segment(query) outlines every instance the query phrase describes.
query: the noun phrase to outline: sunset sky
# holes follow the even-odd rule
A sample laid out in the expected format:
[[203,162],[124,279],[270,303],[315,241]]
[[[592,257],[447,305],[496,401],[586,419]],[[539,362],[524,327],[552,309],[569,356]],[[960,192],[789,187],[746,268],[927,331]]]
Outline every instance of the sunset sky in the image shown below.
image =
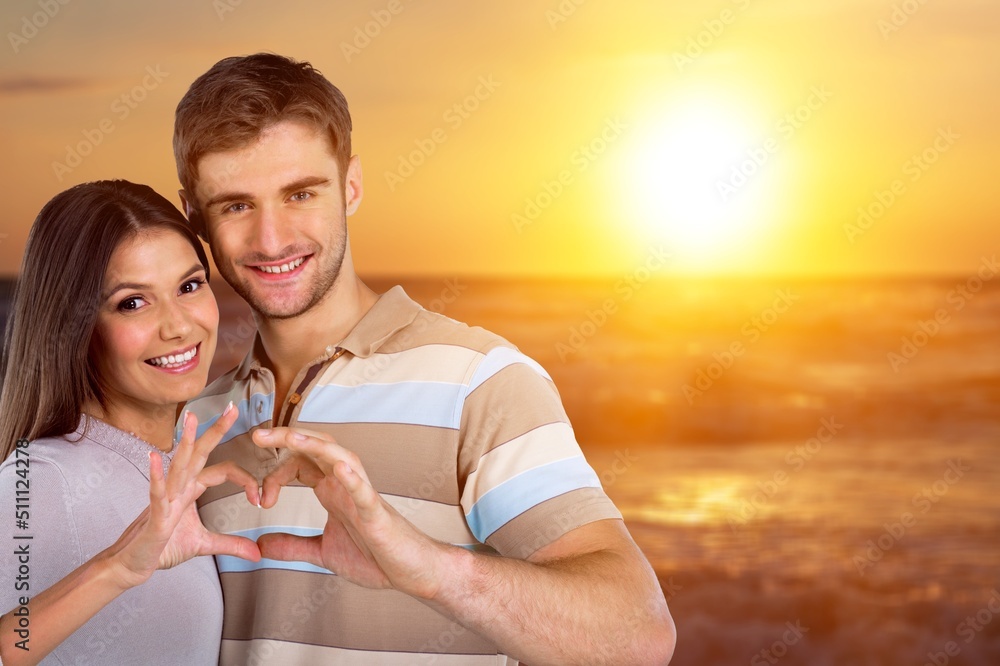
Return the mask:
[[32,219],[51,195],[82,181],[118,177],[148,183],[176,202],[177,182],[170,142],[174,107],[192,81],[222,57],[269,50],[311,62],[347,94],[355,121],[354,148],[363,161],[365,201],[350,222],[355,261],[363,274],[484,274],[591,275],[628,274],[657,251],[671,254],[665,273],[755,274],[964,273],[1000,249],[1000,207],[994,163],[1000,152],[1000,5],[993,0],[731,0],[704,2],[561,0],[503,3],[414,0],[333,3],[250,0],[180,0],[175,2],[7,0],[0,9],[4,38],[0,75],[5,212],[0,223],[0,271],[16,275]]

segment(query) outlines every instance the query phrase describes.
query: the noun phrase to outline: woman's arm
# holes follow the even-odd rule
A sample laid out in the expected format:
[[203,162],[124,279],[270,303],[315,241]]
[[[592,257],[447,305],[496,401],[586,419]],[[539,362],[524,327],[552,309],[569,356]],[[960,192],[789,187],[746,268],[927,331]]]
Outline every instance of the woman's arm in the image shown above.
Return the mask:
[[172,462],[169,474],[164,477],[162,459],[156,451],[150,453],[150,505],[133,521],[116,542],[40,594],[31,597],[29,605],[30,641],[17,645],[25,636],[17,634],[21,617],[9,612],[0,617],[0,662],[7,666],[36,664],[121,593],[148,580],[155,570],[173,567],[195,556],[213,554],[228,554],[255,561],[261,559],[256,543],[246,538],[212,533],[205,529],[198,516],[194,502],[208,487],[228,481],[244,486],[249,502],[259,503],[257,480],[246,471],[231,462],[204,468],[208,455],[236,419],[236,410],[231,407],[195,442],[196,418],[189,414],[185,421],[182,438]]

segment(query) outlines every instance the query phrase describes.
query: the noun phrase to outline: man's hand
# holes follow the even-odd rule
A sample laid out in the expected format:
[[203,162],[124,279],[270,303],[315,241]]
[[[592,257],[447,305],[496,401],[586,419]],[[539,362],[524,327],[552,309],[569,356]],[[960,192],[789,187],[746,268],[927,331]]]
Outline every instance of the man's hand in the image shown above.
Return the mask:
[[266,509],[275,505],[281,487],[296,480],[313,489],[321,504],[329,514],[322,536],[302,537],[279,533],[262,535],[257,542],[263,557],[279,560],[304,561],[326,568],[359,585],[370,588],[393,588],[423,600],[432,600],[439,589],[444,550],[452,547],[433,540],[418,530],[386,502],[372,486],[362,465],[354,453],[340,446],[328,434],[294,428],[277,428],[270,430],[254,430],[253,439],[258,446],[288,448],[293,454],[264,479],[261,506]]
[[263,480],[262,507],[274,506],[281,487],[297,480],[312,489],[329,515],[322,535],[308,538],[279,533],[263,534],[258,540],[262,556],[279,560],[302,560],[328,569],[348,580],[368,588],[392,588],[410,595],[494,643],[506,654],[531,663],[618,664],[666,664],[674,650],[674,627],[656,577],[620,520],[597,521],[578,527],[531,555],[528,561],[480,554],[435,541],[415,528],[375,492],[356,454],[338,445],[328,434],[294,428],[253,431],[253,441],[259,446],[288,448],[293,454]]

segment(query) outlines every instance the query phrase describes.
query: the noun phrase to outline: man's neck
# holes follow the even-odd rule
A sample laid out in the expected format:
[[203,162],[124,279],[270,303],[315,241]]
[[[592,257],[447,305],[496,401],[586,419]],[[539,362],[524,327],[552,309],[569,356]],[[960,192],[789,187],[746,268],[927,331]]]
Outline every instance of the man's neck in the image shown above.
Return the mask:
[[348,335],[378,299],[378,295],[365,285],[355,273],[345,271],[322,300],[307,312],[291,319],[268,319],[255,315],[262,344],[267,358],[265,363],[274,373],[278,400],[276,404],[280,405],[299,371],[309,362],[323,354],[327,346],[337,344]]

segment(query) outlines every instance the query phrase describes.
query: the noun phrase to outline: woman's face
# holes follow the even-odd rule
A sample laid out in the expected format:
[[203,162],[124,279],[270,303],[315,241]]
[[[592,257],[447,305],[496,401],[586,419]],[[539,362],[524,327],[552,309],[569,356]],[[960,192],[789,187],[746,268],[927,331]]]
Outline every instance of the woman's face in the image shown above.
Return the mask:
[[99,312],[90,352],[107,392],[106,416],[114,425],[127,430],[144,431],[142,424],[151,418],[155,421],[174,420],[176,404],[191,399],[204,388],[216,346],[219,315],[216,300],[207,283],[205,270],[189,241],[177,232],[166,228],[141,233],[120,245],[113,254],[105,275]]

